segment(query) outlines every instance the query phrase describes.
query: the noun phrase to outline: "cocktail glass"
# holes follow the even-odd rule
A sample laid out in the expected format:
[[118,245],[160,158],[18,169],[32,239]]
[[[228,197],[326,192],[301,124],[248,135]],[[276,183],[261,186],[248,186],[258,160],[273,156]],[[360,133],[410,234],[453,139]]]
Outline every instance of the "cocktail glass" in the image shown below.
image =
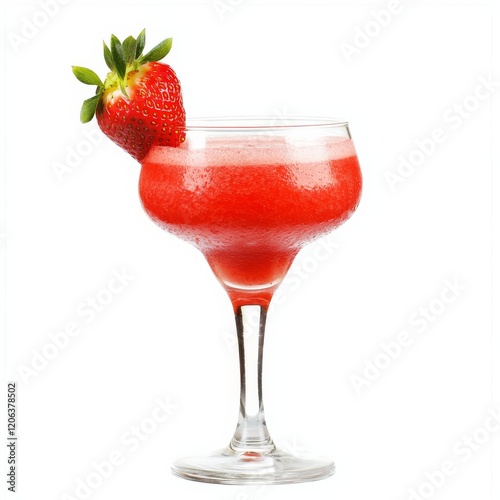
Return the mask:
[[[358,161],[347,123],[339,120],[314,118],[287,118],[286,124],[275,124],[275,117],[192,120],[183,128],[171,132],[181,134],[185,140],[180,147],[154,146],[142,163],[139,186],[141,201],[146,212],[160,227],[196,246],[206,258],[215,275],[227,292],[235,313],[240,365],[240,401],[237,427],[227,448],[205,456],[180,459],[172,467],[174,474],[191,480],[227,484],[270,484],[293,483],[321,479],[332,475],[336,467],[331,460],[289,454],[276,447],[267,429],[262,396],[262,365],[266,314],[272,297],[300,249],[305,245],[331,231],[348,219],[358,205],[362,182]],[[256,312],[259,316],[258,325],[248,319]]]

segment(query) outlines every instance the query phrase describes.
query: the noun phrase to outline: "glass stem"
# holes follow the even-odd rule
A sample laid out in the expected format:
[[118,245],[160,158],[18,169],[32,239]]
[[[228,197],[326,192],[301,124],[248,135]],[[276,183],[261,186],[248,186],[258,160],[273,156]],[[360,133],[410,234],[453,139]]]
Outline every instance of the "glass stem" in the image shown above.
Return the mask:
[[240,402],[238,424],[229,447],[240,453],[246,452],[263,453],[274,450],[275,446],[268,432],[265,419],[262,395],[262,363],[264,338],[267,309],[262,306],[252,305],[243,305],[236,310],[236,321],[239,353],[240,371]]

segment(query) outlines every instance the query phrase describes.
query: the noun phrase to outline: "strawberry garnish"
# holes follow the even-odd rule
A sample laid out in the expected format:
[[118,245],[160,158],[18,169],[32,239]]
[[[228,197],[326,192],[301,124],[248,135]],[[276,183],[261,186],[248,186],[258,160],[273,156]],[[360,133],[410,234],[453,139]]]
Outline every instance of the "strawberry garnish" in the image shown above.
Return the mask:
[[184,139],[185,114],[179,80],[170,66],[160,62],[170,51],[173,39],[167,38],[144,55],[145,39],[145,29],[136,38],[129,36],[122,42],[112,34],[109,48],[104,42],[104,58],[110,71],[103,83],[95,71],[79,66],[73,66],[73,72],[78,80],[86,84],[97,86],[95,95],[83,102],[79,119],[84,123],[91,121],[95,115],[100,128],[108,137],[139,161],[145,157],[152,145],[178,146]]

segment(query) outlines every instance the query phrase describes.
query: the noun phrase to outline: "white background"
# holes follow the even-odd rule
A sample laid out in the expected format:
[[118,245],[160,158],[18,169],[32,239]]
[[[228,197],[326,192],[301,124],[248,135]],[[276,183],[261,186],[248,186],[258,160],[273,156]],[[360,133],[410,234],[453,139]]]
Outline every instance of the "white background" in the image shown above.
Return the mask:
[[[18,499],[77,499],[76,486],[94,472],[93,464],[119,451],[124,459],[88,498],[300,499],[408,499],[412,489],[427,499],[493,499],[491,441],[498,441],[500,432],[486,435],[486,443],[465,457],[464,434],[484,438],[481,429],[490,409],[499,409],[500,398],[494,397],[492,363],[492,316],[491,281],[492,105],[499,97],[488,98],[454,128],[446,112],[473,95],[481,77],[499,82],[500,72],[492,68],[492,10],[487,2],[408,2],[350,61],[341,50],[387,3],[210,1],[204,2],[86,2],[74,0],[61,5],[57,13],[19,44],[24,25],[42,12],[39,2],[8,3],[6,21],[5,137],[6,143],[6,218],[0,243],[6,254],[6,377],[19,385]],[[171,461],[183,455],[212,451],[227,444],[237,419],[238,371],[230,303],[198,251],[162,232],[143,214],[136,190],[140,165],[106,139],[88,147],[86,134],[97,130],[97,124],[81,125],[78,118],[81,101],[93,94],[71,75],[71,64],[89,66],[105,77],[100,40],[137,33],[147,27],[147,49],[169,35],[175,42],[168,59],[182,81],[187,115],[266,114],[283,121],[291,113],[348,118],[364,174],[364,194],[356,215],[334,235],[331,258],[318,262],[314,244],[299,255],[290,273],[302,279],[284,285],[269,320],[265,357],[265,396],[268,425],[276,443],[299,452],[304,448],[333,456],[338,467],[334,477],[317,483],[261,488],[198,484],[173,477],[169,470]],[[447,139],[392,191],[385,176],[416,148],[415,141],[429,138],[436,127],[444,130]],[[124,270],[134,279],[90,322],[77,312],[79,305],[105,288],[114,270]],[[362,377],[367,361],[383,360],[381,344],[391,342],[405,330],[414,341],[357,392],[352,376]],[[169,398],[175,409],[134,452],[120,437],[153,416],[157,398]],[[456,281],[466,288],[419,333],[409,317],[438,300],[447,280]],[[62,331],[69,322],[76,322],[82,332],[29,376],[20,374],[52,343],[50,335]],[[426,488],[425,482],[447,460],[456,466],[440,487]],[[67,163],[69,151],[79,148],[86,156],[59,179],[54,165]]]

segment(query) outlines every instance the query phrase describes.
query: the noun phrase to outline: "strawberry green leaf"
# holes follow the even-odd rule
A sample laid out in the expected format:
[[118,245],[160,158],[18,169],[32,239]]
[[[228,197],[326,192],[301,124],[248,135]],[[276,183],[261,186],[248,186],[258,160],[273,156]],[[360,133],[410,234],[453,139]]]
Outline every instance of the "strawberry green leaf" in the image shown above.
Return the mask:
[[127,65],[132,64],[135,59],[136,47],[136,41],[134,37],[130,36],[124,40],[122,44],[126,63]]
[[73,73],[77,79],[83,83],[90,85],[96,85],[102,88],[103,84],[102,81],[96,73],[90,69],[78,66],[72,66]]
[[146,55],[141,57],[140,60],[141,63],[158,61],[162,59],[167,55],[171,48],[172,44],[172,38],[167,38],[152,49]]
[[145,29],[143,29],[137,38],[136,51],[135,57],[138,58],[142,55],[145,45]]
[[112,34],[111,39],[111,52],[116,71],[118,75],[121,79],[124,79],[126,72],[126,65],[125,56],[122,44],[116,36]]
[[115,70],[113,59],[111,52],[109,48],[103,40],[104,56],[104,57],[106,64],[111,71]]
[[82,123],[86,123],[91,121],[94,116],[96,111],[97,105],[101,96],[101,93],[99,93],[94,96],[84,101],[81,110],[80,115],[80,119]]
[[122,93],[126,98],[130,98],[129,97],[125,83],[124,79],[119,81],[119,86]]

